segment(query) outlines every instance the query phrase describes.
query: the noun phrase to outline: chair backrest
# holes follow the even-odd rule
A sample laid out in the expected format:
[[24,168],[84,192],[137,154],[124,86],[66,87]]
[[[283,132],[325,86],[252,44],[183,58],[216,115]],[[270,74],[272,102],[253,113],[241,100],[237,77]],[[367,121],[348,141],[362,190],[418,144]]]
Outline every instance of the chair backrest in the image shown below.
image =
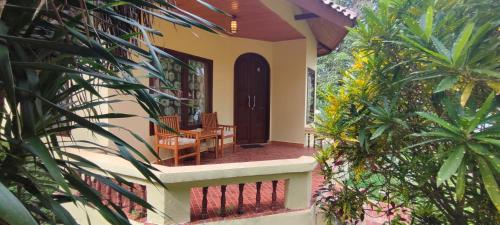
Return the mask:
[[159,119],[161,123],[162,123],[171,129],[171,130],[166,129],[159,126],[160,125],[155,125],[155,133],[173,135],[179,132],[179,126],[180,120],[178,116],[161,116]]
[[217,113],[215,112],[213,113],[202,113],[201,117],[202,121],[202,127],[205,128],[217,128],[218,126]]

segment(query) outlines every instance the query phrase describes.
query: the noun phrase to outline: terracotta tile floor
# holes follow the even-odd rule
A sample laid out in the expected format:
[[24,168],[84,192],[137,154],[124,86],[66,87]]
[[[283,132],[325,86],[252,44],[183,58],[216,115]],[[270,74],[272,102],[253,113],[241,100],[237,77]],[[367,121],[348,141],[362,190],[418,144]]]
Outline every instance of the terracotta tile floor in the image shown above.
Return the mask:
[[[286,159],[297,158],[301,156],[312,156],[316,150],[312,148],[302,147],[294,145],[273,143],[274,144],[270,144],[262,145],[265,147],[259,148],[253,148],[245,149],[237,146],[233,153],[231,146],[227,146],[225,149],[223,158],[219,156],[216,160],[215,155],[212,151],[208,151],[202,152],[201,159],[201,164],[209,164],[232,163],[241,162],[258,161],[267,160]],[[181,161],[181,165],[195,165],[195,161],[194,158],[187,158]],[[173,165],[173,160],[164,160],[161,164],[170,166]]]
[[[241,215],[236,212],[238,201],[238,184],[228,185],[226,192],[226,211],[228,215],[225,217],[220,217],[220,199],[221,197],[220,186],[214,187],[209,187],[207,196],[208,204],[208,219],[201,220],[202,187],[191,189],[191,220],[195,224],[210,221],[225,219],[245,218],[284,212],[284,197],[285,193],[284,186],[284,180],[279,180],[277,187],[277,210],[271,210],[272,181],[263,181],[261,189],[261,211],[255,212],[256,192],[256,184],[245,184],[244,191],[244,209],[245,213]],[[216,159],[213,152],[202,152],[201,164],[210,164],[231,163],[255,161],[286,159],[297,158],[301,156],[312,156],[316,149],[284,144],[268,144],[261,148],[254,148],[246,149],[239,147],[233,152],[230,146],[225,148],[224,156]],[[319,173],[319,169],[316,169],[313,174],[312,188],[314,193],[323,182],[323,178]],[[194,159],[185,159],[181,165],[195,165]],[[172,160],[162,162],[163,165],[173,165]]]

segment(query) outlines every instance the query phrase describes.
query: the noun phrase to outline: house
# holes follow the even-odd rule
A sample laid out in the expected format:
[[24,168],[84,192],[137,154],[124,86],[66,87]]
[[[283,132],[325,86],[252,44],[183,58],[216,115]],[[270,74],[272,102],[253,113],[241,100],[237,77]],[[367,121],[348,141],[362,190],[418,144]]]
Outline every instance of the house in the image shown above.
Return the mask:
[[[314,80],[317,58],[336,49],[347,33],[346,27],[354,26],[356,17],[355,13],[328,0],[211,0],[205,1],[227,13],[226,15],[212,11],[196,0],[175,0],[177,6],[210,21],[227,30],[227,34],[213,34],[197,28],[186,28],[161,21],[153,21],[154,27],[165,35],[154,37],[154,44],[190,66],[193,70],[188,70],[180,63],[168,58],[160,59],[168,79],[174,87],[165,87],[147,74],[137,74],[141,82],[157,90],[169,91],[185,99],[179,102],[167,99],[161,99],[162,110],[169,115],[175,114],[180,116],[182,129],[195,129],[201,126],[200,112],[217,112],[221,124],[234,124],[238,127],[237,144],[262,143],[278,143],[280,154],[287,155],[295,149],[304,149],[304,128],[314,110]],[[159,211],[143,211],[142,222],[158,224],[179,224],[192,222],[209,217],[211,204],[213,214],[221,213],[218,220],[198,222],[205,224],[275,224],[279,222],[299,225],[320,224],[311,205],[313,171],[317,165],[313,157],[305,156],[278,160],[230,163],[225,164],[173,167],[158,166],[157,175],[169,189],[162,189],[145,181],[140,174],[128,167],[125,161],[108,156],[85,152],[80,155],[91,158],[99,166],[122,175],[138,185],[136,191]],[[125,127],[148,141],[152,141],[151,125],[147,119],[135,117],[111,122],[117,125]],[[233,210],[243,214],[249,206],[255,212],[238,221],[225,217],[227,199],[238,202]],[[113,106],[113,111],[140,115],[145,113],[137,104],[126,101]],[[260,213],[260,200],[268,199],[272,213]],[[80,209],[67,205],[74,216],[85,218]],[[126,141],[139,148],[144,144],[130,136]],[[116,128],[109,128],[125,137],[129,132]],[[128,204],[129,212],[142,210]],[[168,151],[160,151],[162,158],[169,158]],[[252,197],[243,197],[245,189]],[[98,221],[95,214],[90,213],[93,220]],[[153,156],[144,150],[152,161]]]
[[[154,27],[163,33],[164,37],[154,36],[154,42],[156,46],[165,50],[196,69],[198,76],[179,64],[167,59],[161,60],[168,78],[178,90],[179,96],[189,99],[181,103],[177,101],[161,100],[166,114],[176,114],[181,116],[181,129],[193,129],[200,126],[200,112],[217,112],[220,124],[233,124],[238,126],[237,142],[241,144],[254,143],[282,142],[303,145],[306,117],[311,117],[311,110],[306,110],[307,99],[307,74],[313,77],[316,69],[317,57],[327,54],[336,48],[348,31],[344,28],[354,26],[356,16],[352,11],[334,4],[328,0],[213,0],[205,1],[232,15],[232,17],[212,11],[195,0],[176,0],[178,7],[204,18],[226,29],[229,34],[213,34],[197,28],[186,28],[158,20],[154,21]],[[152,131],[148,121],[140,117],[113,122],[128,128],[141,136],[146,140],[151,140]],[[139,106],[131,102],[113,107],[115,111],[136,114],[145,114]],[[161,88],[158,82],[143,74],[141,82],[157,89]],[[314,103],[314,91],[310,90],[310,94],[309,105]],[[126,141],[136,145],[142,145],[132,137]],[[231,34],[231,22],[236,26]]]

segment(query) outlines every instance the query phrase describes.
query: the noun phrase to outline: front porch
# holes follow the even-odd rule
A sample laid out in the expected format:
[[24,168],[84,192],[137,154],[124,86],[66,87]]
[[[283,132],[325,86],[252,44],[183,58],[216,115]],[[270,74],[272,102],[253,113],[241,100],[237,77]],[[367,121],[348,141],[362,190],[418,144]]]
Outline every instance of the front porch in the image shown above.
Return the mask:
[[[244,148],[238,145],[236,147],[234,152],[230,147],[224,147],[224,156],[215,157],[215,153],[210,150],[202,150],[201,155],[201,165],[247,162],[269,160],[288,159],[297,158],[301,156],[313,156],[316,151],[313,147],[307,147],[297,144],[293,144],[276,142],[272,142],[268,144],[261,144],[262,147],[252,148]],[[195,158],[186,158],[181,163],[182,166],[196,165],[196,162]],[[168,166],[173,166],[173,159],[166,159],[156,164]]]
[[[310,123],[314,113],[315,91],[315,74],[317,57],[333,50],[346,32],[344,26],[352,26],[354,20],[342,11],[321,1],[309,2],[290,0],[258,0],[252,1],[233,1],[241,4],[241,8],[230,9],[230,1],[208,1],[219,8],[232,12],[240,25],[237,32],[227,36],[217,35],[195,28],[175,27],[164,21],[154,21],[153,25],[162,33],[174,34],[168,38],[158,36],[153,43],[156,47],[176,57],[179,61],[166,57],[160,57],[159,61],[170,87],[144,71],[135,71],[139,82],[149,86],[158,100],[160,114],[178,116],[177,130],[193,131],[202,127],[201,113],[218,113],[220,124],[237,125],[237,143],[268,143],[259,148],[225,148],[224,156],[216,158],[215,153],[199,147],[201,140],[196,136],[196,147],[183,148],[181,154],[201,150],[201,165],[197,165],[196,157],[183,159],[177,167],[173,167],[175,154],[171,149],[154,147],[155,139],[158,135],[147,115],[139,105],[119,97],[110,112],[125,112],[140,116],[128,118],[109,119],[114,126],[109,131],[122,137],[124,141],[140,151],[150,162],[158,159],[144,147],[145,142],[153,146],[162,160],[153,165],[157,170],[153,171],[159,180],[150,182],[127,161],[112,156],[80,151],[76,154],[88,159],[102,168],[122,176],[133,185],[126,185],[99,171],[91,171],[110,178],[115,183],[133,192],[153,206],[156,210],[147,210],[134,204],[94,178],[85,176],[83,179],[101,193],[105,202],[123,208],[129,218],[140,223],[155,224],[232,224],[236,221],[240,224],[267,224],[310,225],[323,224],[318,220],[312,196],[324,181],[313,157],[315,148],[304,147],[305,124]],[[180,7],[199,14],[221,25],[229,21],[219,21],[219,16],[198,10],[193,0],[178,1]],[[83,209],[67,205],[73,215],[86,222]],[[312,23],[300,17],[318,11]],[[259,11],[261,20],[254,20],[253,11]],[[100,224],[100,217],[93,217],[93,223]],[[334,33],[315,32],[327,28]],[[106,146],[114,144],[103,140],[100,144]],[[166,98],[163,94],[174,96],[179,99]],[[304,7],[315,4],[317,8]],[[177,138],[175,152],[179,146]],[[169,145],[164,139],[162,145]],[[190,71],[185,65],[192,67]]]

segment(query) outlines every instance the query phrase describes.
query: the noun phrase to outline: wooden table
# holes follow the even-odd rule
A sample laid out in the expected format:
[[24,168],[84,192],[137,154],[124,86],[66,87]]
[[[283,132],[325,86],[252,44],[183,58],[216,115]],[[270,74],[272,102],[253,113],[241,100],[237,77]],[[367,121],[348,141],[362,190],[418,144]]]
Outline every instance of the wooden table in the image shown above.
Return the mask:
[[206,129],[198,128],[190,131],[198,132],[200,134],[199,137],[200,142],[204,140],[208,140],[212,139],[214,140],[214,144],[215,158],[217,158],[219,153],[218,150],[218,129]]

